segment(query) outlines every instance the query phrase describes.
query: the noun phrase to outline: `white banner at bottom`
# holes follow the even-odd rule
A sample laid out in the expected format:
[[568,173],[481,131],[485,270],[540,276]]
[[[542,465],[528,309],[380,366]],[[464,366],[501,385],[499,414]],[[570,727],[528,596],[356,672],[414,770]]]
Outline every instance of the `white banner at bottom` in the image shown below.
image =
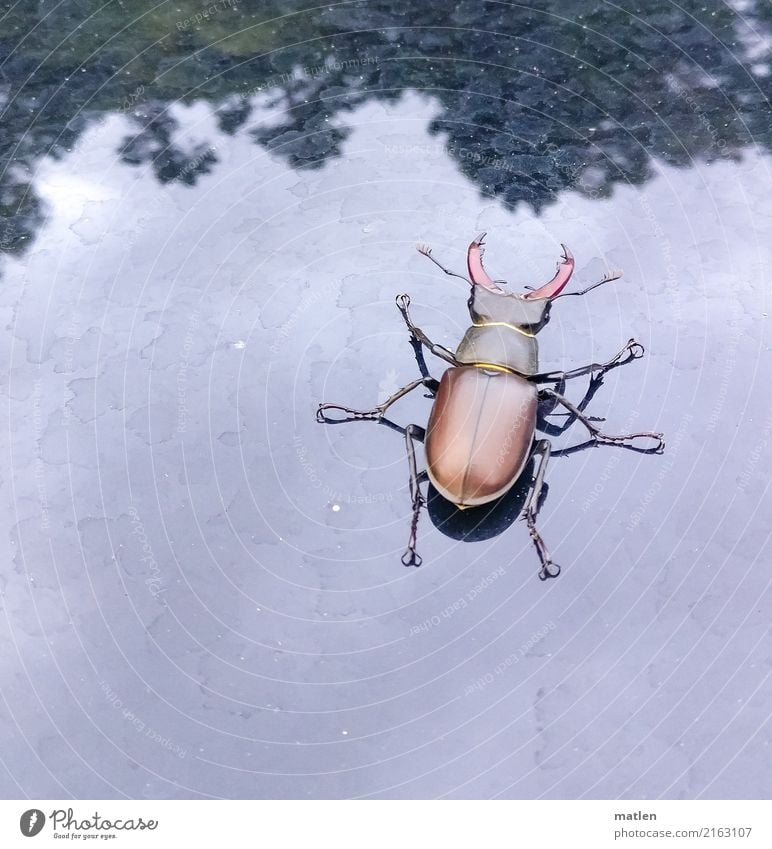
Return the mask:
[[633,847],[702,847],[706,849],[770,849],[772,845],[772,803],[765,801],[276,801],[152,800],[123,801],[25,801],[0,801],[0,848],[89,845],[124,847],[215,847],[219,849],[294,849],[300,847],[347,849],[411,849],[422,846],[445,849],[522,849]]

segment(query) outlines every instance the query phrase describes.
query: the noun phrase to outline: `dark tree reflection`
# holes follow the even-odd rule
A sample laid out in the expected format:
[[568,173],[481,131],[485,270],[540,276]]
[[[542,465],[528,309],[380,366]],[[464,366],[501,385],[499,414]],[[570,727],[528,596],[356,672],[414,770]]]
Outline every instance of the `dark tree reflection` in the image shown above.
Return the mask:
[[154,7],[138,0],[83,1],[58,4],[4,3],[0,31],[2,134],[0,145],[0,250],[20,251],[34,233],[43,213],[30,188],[36,160],[43,155],[63,156],[86,126],[110,112],[124,112],[138,127],[119,153],[129,164],[151,163],[159,180],[191,182],[217,165],[213,150],[183,151],[175,146],[169,104],[205,99],[216,105],[223,130],[234,133],[249,117],[251,95],[262,90],[284,109],[281,123],[253,131],[256,139],[295,166],[318,167],[338,152],[345,130],[345,112],[369,99],[396,100],[405,89],[424,91],[438,101],[442,111],[431,128],[467,177],[510,206],[525,201],[537,210],[567,187],[596,197],[607,195],[616,182],[641,183],[652,174],[652,157],[684,167],[697,157],[709,160],[734,156],[751,144],[770,147],[769,101],[772,3],[726,3],[715,0],[674,4],[661,0],[646,3],[549,0],[527,4],[466,0],[453,5],[356,0],[305,11],[297,0],[291,2],[175,0]]

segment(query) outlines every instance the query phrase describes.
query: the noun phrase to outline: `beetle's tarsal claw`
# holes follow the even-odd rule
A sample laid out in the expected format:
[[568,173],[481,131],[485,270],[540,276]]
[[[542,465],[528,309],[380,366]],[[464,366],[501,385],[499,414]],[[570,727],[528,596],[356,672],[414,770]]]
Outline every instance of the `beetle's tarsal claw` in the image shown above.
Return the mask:
[[432,248],[426,244],[420,243],[416,245],[417,251],[422,254],[428,257],[432,253]]
[[[623,445],[644,453],[660,454],[664,453],[665,442],[663,433],[659,432],[642,432],[620,435],[609,435],[598,432],[595,436],[596,443],[615,445]],[[635,440],[649,440],[655,443],[652,445],[641,445],[635,444]]]
[[557,564],[551,561],[548,561],[543,564],[542,568],[539,573],[539,579],[543,581],[558,577],[561,572],[561,567]]
[[626,348],[629,352],[631,359],[637,359],[642,357],[645,353],[645,349],[643,345],[633,338],[627,342]]
[[411,301],[410,296],[406,292],[397,296],[395,300],[398,307],[401,311],[405,311],[409,308]]
[[404,553],[401,558],[403,565],[407,567],[411,566],[416,567],[421,567],[423,560],[413,547],[409,547]]
[[556,577],[560,574],[560,567],[552,561],[548,550],[544,542],[535,525],[536,511],[532,506],[525,511],[524,518],[527,524],[530,536],[533,542],[542,565],[539,575],[541,580]]

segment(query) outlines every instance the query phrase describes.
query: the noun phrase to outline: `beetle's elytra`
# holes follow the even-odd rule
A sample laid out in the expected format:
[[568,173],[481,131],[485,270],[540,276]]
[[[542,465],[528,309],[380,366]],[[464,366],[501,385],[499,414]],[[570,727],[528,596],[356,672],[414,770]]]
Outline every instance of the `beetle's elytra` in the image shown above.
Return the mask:
[[[317,421],[329,423],[359,420],[383,421],[386,410],[402,396],[420,386],[428,388],[434,401],[426,428],[413,424],[398,429],[405,433],[413,510],[408,546],[401,560],[406,566],[422,564],[416,549],[417,524],[421,508],[427,503],[419,487],[427,478],[441,496],[462,510],[489,503],[504,496],[519,480],[531,457],[538,460],[522,512],[541,562],[540,578],[555,577],[560,573],[535,525],[546,466],[552,451],[550,440],[535,437],[539,426],[538,403],[546,399],[567,409],[569,417],[561,432],[577,419],[587,428],[593,443],[619,445],[646,453],[661,453],[664,449],[663,433],[646,431],[620,435],[605,434],[578,408],[557,391],[567,379],[589,374],[597,384],[608,370],[641,357],[645,349],[633,338],[607,362],[589,364],[570,371],[539,372],[537,334],[547,324],[552,302],[568,295],[580,296],[622,275],[612,274],[579,292],[562,293],[574,270],[574,257],[565,246],[554,278],[541,287],[521,293],[508,292],[489,276],[482,265],[484,232],[469,245],[467,256],[468,276],[450,271],[434,258],[429,247],[419,245],[418,250],[447,274],[464,279],[472,286],[468,304],[472,321],[455,353],[433,342],[410,320],[408,294],[398,295],[397,305],[408,328],[421,375],[371,410],[363,411],[325,402],[318,406]],[[428,373],[421,346],[450,364],[438,382]],[[418,473],[414,441],[424,441],[427,471]],[[652,440],[650,447],[638,447],[635,440]],[[537,387],[545,383],[556,383],[556,388]]]

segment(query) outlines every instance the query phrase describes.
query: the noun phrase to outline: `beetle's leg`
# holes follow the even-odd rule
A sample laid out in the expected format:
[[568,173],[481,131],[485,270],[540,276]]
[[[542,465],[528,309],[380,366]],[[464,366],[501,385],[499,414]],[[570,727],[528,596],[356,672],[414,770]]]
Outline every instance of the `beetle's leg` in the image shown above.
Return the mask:
[[[561,436],[576,420],[576,418],[571,412],[555,413],[555,407],[558,403],[555,399],[555,395],[546,394],[543,390],[539,390],[539,400],[544,401],[548,399],[552,402],[549,410],[542,410],[541,404],[537,412],[537,429],[553,437]],[[584,412],[597,391],[603,383],[603,375],[591,379],[587,390],[584,396],[576,406],[580,412]],[[552,391],[561,396],[565,390],[565,384],[564,380],[558,380]],[[557,415],[565,416],[566,420],[559,425],[547,420],[546,416]],[[597,422],[606,420],[602,417],[590,416],[591,420]]]
[[551,452],[551,444],[546,438],[536,442],[533,448],[531,456],[540,455],[540,459],[529,494],[524,506],[524,517],[532,540],[536,548],[541,564],[540,579],[545,580],[549,578],[557,577],[560,573],[560,567],[552,561],[550,554],[543,540],[536,527],[535,521],[539,509],[541,496],[544,485],[544,479],[546,468]]
[[599,281],[580,291],[574,292],[566,292],[558,295],[552,300],[556,300],[559,298],[569,296],[582,296],[595,289],[605,284],[619,279],[623,276],[623,272],[620,269],[615,271],[609,272]]
[[637,439],[647,439],[654,440],[656,444],[648,449],[636,449],[648,453],[663,453],[665,444],[664,435],[660,432],[638,432],[620,435],[610,435],[602,433],[596,424],[567,399],[550,389],[545,387],[542,393],[553,397],[580,421],[589,431],[593,440],[597,443],[608,444],[624,444]]
[[568,371],[556,371],[540,373],[531,376],[527,378],[533,382],[552,382],[592,374],[594,378],[600,377],[612,369],[630,362],[643,356],[645,348],[632,337],[621,350],[605,363],[593,363]]
[[413,339],[424,345],[434,354],[455,366],[458,365],[455,355],[449,350],[440,345],[433,343],[420,328],[414,325],[409,315],[408,309],[410,304],[410,297],[406,294],[397,295],[396,303],[411,334]]
[[[400,389],[380,404],[370,410],[362,411],[331,403],[319,403],[316,415],[317,421],[321,423],[338,423],[357,420],[371,420],[380,421],[389,407],[398,400],[419,386],[425,386],[435,390],[438,382],[433,378],[422,377],[411,382]],[[335,410],[346,414],[341,418],[331,418],[325,414],[329,410]]]
[[459,278],[464,280],[471,285],[471,280],[467,277],[465,275],[454,272],[448,269],[437,260],[432,254],[432,248],[424,244],[420,244],[416,246],[419,253],[427,257],[447,275]]
[[415,358],[419,371],[424,378],[432,381],[432,385],[426,384],[431,392],[424,397],[434,398],[439,385],[439,381],[435,379],[430,375],[425,359],[423,346],[421,341],[411,334],[409,341],[414,353]]
[[417,527],[421,508],[427,503],[420,489],[420,477],[417,468],[414,443],[414,439],[424,440],[424,429],[410,423],[405,429],[405,439],[409,470],[409,482],[412,505],[412,514],[409,538],[407,547],[401,559],[403,565],[419,567],[422,563],[422,559],[416,550],[417,542]]
[[427,387],[430,392],[423,397],[434,398],[439,387],[439,381],[431,376],[428,370],[424,355],[423,347],[420,341],[411,336],[410,340],[410,344],[413,349],[416,362],[421,375],[427,380]]

